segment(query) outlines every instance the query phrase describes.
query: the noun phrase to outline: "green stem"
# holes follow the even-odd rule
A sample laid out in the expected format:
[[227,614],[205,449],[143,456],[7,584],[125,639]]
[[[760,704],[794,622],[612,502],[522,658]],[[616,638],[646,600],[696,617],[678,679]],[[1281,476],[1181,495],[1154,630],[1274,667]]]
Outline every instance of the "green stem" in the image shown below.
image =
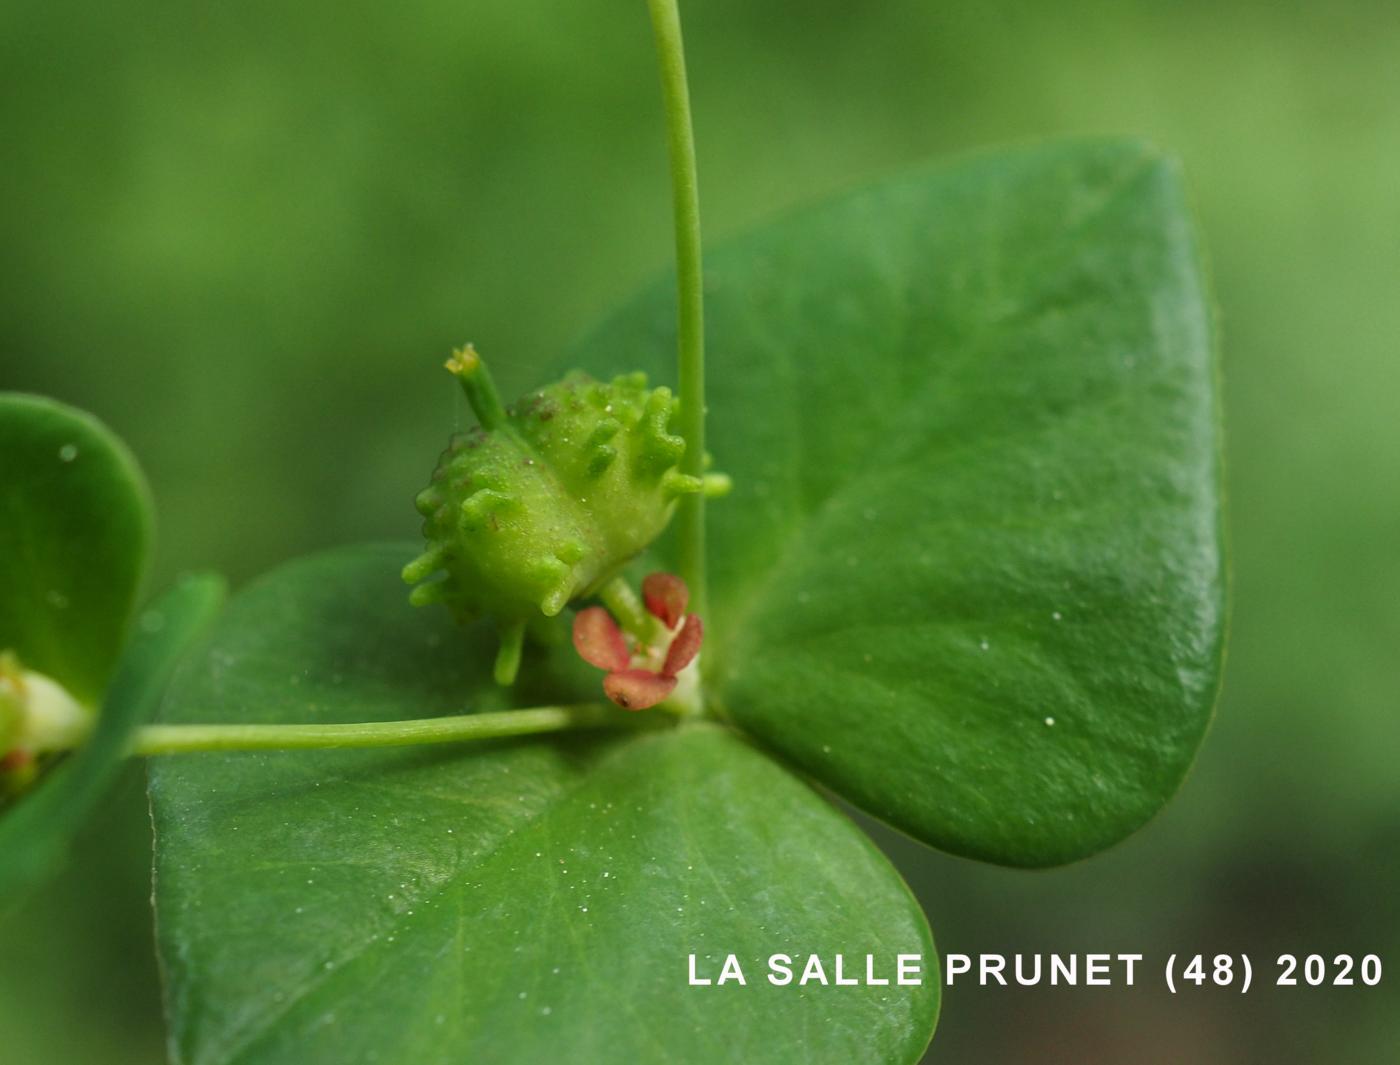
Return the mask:
[[507,426],[507,416],[492,377],[484,362],[471,344],[467,344],[462,349],[456,350],[445,366],[459,381],[471,407],[482,427],[488,430],[496,430]]
[[[704,476],[705,420],[703,280],[697,170],[682,34],[677,0],[648,0],[661,74],[672,183],[678,290],[678,369],[681,433],[687,441],[680,469],[683,473],[699,478]],[[690,590],[692,610],[703,615],[706,608],[704,492],[682,497],[678,506],[679,569]]]
[[186,724],[148,725],[138,730],[132,752],[141,756],[207,751],[360,748],[483,740],[581,729],[620,726],[650,726],[666,720],[659,715],[629,714],[608,702],[523,709],[401,721],[325,724]]
[[500,624],[500,645],[494,665],[494,679],[498,685],[507,686],[514,684],[518,673],[522,655],[526,626],[526,621],[505,622]]
[[622,629],[644,644],[656,644],[663,636],[665,631],[660,622],[647,612],[641,599],[624,577],[618,576],[607,582],[598,592],[598,597],[617,621]]

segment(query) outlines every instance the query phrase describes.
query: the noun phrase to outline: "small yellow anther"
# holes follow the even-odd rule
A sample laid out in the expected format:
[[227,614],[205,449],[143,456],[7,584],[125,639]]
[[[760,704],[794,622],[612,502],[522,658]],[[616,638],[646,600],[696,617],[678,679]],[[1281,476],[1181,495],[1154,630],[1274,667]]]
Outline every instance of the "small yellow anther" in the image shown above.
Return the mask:
[[444,365],[447,370],[458,377],[468,377],[474,375],[481,365],[481,359],[471,342],[469,342],[462,347],[454,350],[451,356]]

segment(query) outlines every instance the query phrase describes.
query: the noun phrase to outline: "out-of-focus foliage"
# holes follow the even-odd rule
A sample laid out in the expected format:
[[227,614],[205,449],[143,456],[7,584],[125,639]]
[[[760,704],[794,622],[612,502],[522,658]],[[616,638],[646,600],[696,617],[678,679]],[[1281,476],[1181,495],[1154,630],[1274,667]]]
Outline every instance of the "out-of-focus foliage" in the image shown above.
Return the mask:
[[149,498],[141,472],[121,442],[89,415],[42,397],[0,392],[0,451],[6,466],[0,485],[0,583],[0,648],[19,657],[25,666],[53,680],[89,708],[97,709],[123,646],[147,559],[151,522]]
[[[643,12],[580,0],[332,5],[49,4],[12,0],[0,12],[0,387],[46,392],[95,412],[130,443],[149,472],[161,517],[158,576],[200,564],[243,578],[314,546],[413,533],[412,498],[461,411],[438,366],[450,347],[471,338],[501,370],[507,393],[670,255],[656,76]],[[1389,4],[1106,3],[751,3],[709,0],[686,11],[707,226],[715,235],[919,160],[978,145],[1063,132],[1143,133],[1185,160],[1222,307],[1236,615],[1218,726],[1180,800],[1130,843],[1086,865],[1036,876],[983,868],[887,839],[928,909],[944,950],[1251,950],[1260,961],[1287,950],[1400,952],[1400,775],[1396,774],[1400,567],[1400,359],[1400,201],[1393,192],[1400,161],[1400,10]],[[1134,991],[948,992],[933,1061],[1380,1061],[1400,1039],[1400,1024],[1382,994],[1347,991],[1168,997],[1153,979]],[[20,1060],[48,1065],[158,1062],[162,1046],[144,893],[143,806],[134,795],[63,881],[0,932],[0,1029]]]

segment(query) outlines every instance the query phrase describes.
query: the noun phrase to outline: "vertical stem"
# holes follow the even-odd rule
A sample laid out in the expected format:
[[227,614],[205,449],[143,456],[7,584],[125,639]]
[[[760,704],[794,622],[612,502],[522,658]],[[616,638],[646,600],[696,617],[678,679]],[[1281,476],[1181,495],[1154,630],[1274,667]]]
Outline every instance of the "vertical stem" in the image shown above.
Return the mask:
[[494,665],[494,679],[498,685],[507,686],[514,684],[518,673],[522,655],[526,623],[522,621],[502,622],[500,629],[500,645]]
[[445,366],[458,380],[479,422],[484,429],[493,430],[504,427],[508,420],[492,377],[484,362],[470,343],[452,354]]
[[[704,337],[702,256],[696,160],[682,36],[677,0],[647,0],[660,64],[672,183],[678,290],[678,371],[681,433],[688,444],[680,468],[686,474],[703,478],[705,442]],[[703,614],[706,606],[704,493],[691,493],[678,502],[680,573],[689,586],[693,611]]]

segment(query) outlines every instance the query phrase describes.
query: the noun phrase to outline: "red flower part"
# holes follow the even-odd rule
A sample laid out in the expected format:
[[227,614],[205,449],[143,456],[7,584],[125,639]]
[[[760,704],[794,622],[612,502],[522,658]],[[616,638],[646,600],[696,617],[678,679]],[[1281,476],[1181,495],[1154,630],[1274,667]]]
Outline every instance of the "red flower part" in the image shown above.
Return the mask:
[[699,615],[691,614],[686,617],[683,625],[673,640],[669,649],[661,672],[663,676],[674,677],[692,661],[698,652],[703,636],[703,627]]
[[621,630],[606,609],[600,606],[593,606],[578,612],[574,620],[572,633],[574,646],[584,660],[598,668],[610,671],[624,670],[628,668],[630,655]]
[[630,668],[609,673],[603,682],[604,690],[610,699],[624,709],[637,711],[652,707],[664,700],[677,685],[675,676],[665,676],[646,669]]
[[644,580],[642,586],[643,596],[647,610],[662,621],[668,629],[674,629],[684,614],[688,601],[688,589],[684,581],[676,575],[662,572],[649,574]]
[[642,710],[656,705],[666,699],[677,686],[678,675],[696,659],[703,637],[703,625],[698,615],[684,615],[689,593],[684,582],[673,574],[655,573],[647,577],[642,587],[648,611],[664,623],[669,639],[661,645],[643,643],[638,637],[626,637],[612,616],[600,605],[578,611],[573,622],[573,644],[583,660],[608,672],[603,684],[606,695],[625,710]]

